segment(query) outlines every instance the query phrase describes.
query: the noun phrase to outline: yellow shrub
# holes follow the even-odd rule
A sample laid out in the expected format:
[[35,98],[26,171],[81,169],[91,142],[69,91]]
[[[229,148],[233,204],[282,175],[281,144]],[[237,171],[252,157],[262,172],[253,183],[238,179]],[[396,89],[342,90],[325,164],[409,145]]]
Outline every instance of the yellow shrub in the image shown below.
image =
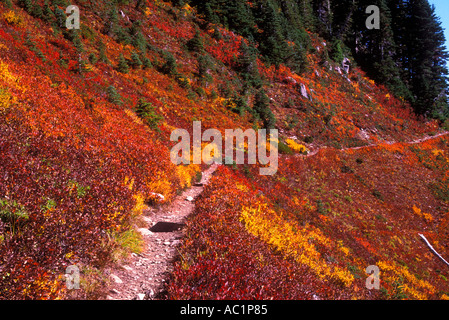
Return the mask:
[[134,198],[136,202],[132,210],[133,217],[134,216],[138,216],[142,215],[144,210],[148,208],[146,204],[145,203],[145,197],[140,193],[133,195],[133,199]]
[[433,217],[431,214],[425,213],[420,210],[422,209],[420,209],[414,205],[413,207],[413,211],[415,215],[419,216],[419,217],[424,219],[428,222],[432,222],[434,218]]
[[0,60],[0,85],[3,84],[7,86],[9,88],[13,88],[21,90],[21,91],[25,91],[25,88],[20,84],[20,80],[21,78],[11,73],[9,69],[7,64]]
[[128,187],[129,190],[132,190],[134,185],[134,178],[130,179],[127,175],[125,178],[124,185]]
[[298,153],[308,153],[309,151],[310,150],[306,147],[302,145],[297,143],[297,142],[292,139],[286,139],[286,142],[287,144],[290,148],[291,149]]
[[183,165],[179,165],[181,166],[177,166],[177,174],[180,180],[181,189],[182,188],[187,188],[191,186],[191,182],[196,173],[200,171],[200,167],[197,165],[189,165],[187,166]]
[[396,264],[384,261],[380,261],[377,265],[382,273],[382,279],[391,283],[397,282],[401,279],[403,279],[403,283],[400,287],[403,292],[410,295],[416,299],[423,300],[427,299],[427,294],[431,294],[435,293],[435,288],[431,284],[424,280],[418,279],[409,271],[406,267],[397,265]]
[[21,16],[17,15],[14,11],[10,10],[10,11],[4,13],[3,16],[4,20],[9,24],[11,25],[20,26],[23,24],[23,20]]
[[0,113],[2,113],[8,110],[10,106],[16,102],[16,101],[15,97],[11,96],[11,94],[5,89],[0,88]]
[[147,184],[148,189],[152,192],[160,194],[164,196],[166,200],[171,197],[173,192],[172,188],[172,184],[166,179],[160,178],[162,179],[157,179]]
[[240,219],[244,223],[247,230],[252,234],[260,238],[267,243],[275,247],[286,255],[294,258],[298,263],[306,265],[317,275],[321,278],[332,278],[342,282],[346,286],[350,286],[355,279],[350,272],[337,266],[330,267],[318,252],[313,242],[316,242],[327,247],[333,246],[330,240],[323,235],[321,231],[310,226],[298,229],[283,219],[273,211],[268,209],[266,205],[261,205],[257,208],[243,208]]

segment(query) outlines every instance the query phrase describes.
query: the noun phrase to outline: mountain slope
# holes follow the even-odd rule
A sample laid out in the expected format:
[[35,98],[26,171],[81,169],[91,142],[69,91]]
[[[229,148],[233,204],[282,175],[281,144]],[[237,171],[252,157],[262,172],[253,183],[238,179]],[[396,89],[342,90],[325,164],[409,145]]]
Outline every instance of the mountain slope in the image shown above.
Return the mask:
[[[189,297],[189,289],[197,281],[206,281],[201,297],[227,298],[241,295],[247,298],[270,297],[313,297],[312,293],[324,298],[369,297],[358,284],[359,293],[352,295],[350,287],[367,262],[375,264],[378,256],[372,252],[384,247],[379,259],[389,273],[402,258],[390,258],[406,244],[411,252],[412,239],[387,227],[398,219],[393,208],[410,217],[415,210],[418,217],[402,231],[428,228],[427,238],[443,243],[436,248],[444,255],[445,197],[445,142],[426,142],[418,151],[403,145],[385,145],[353,153],[334,149],[391,141],[410,141],[438,131],[438,123],[418,119],[407,104],[368,78],[354,65],[347,74],[329,58],[328,44],[313,32],[306,33],[313,48],[306,56],[309,70],[299,75],[284,65],[272,66],[263,63],[259,56],[248,54],[251,45],[248,40],[220,26],[207,23],[188,5],[177,7],[161,1],[130,3],[110,4],[100,1],[79,1],[82,28],[79,32],[63,29],[65,1],[36,1],[43,11],[27,7],[23,1],[8,6],[7,1],[0,3],[0,223],[0,297],[5,298],[64,298],[68,296],[64,274],[70,264],[81,267],[83,297],[96,298],[101,296],[102,268],[130,251],[139,252],[141,240],[133,228],[145,205],[157,204],[161,196],[169,203],[182,188],[188,187],[201,169],[199,165],[175,166],[170,162],[170,134],[176,127],[192,131],[193,120],[201,120],[203,129],[260,128],[269,122],[255,105],[257,93],[264,91],[270,99],[269,109],[277,120],[282,146],[279,174],[272,177],[259,177],[255,167],[223,168],[199,203],[183,251],[199,253],[179,267],[178,272],[192,272],[193,278],[175,275],[169,297]],[[414,284],[410,298],[443,297],[444,288],[432,271],[423,271],[424,262],[412,261],[408,255],[402,267],[409,263],[416,269],[397,275]],[[275,273],[279,270],[304,282],[300,289],[287,286],[283,292],[275,293],[275,288],[290,278],[277,278],[260,293],[249,289],[263,283],[268,269]],[[232,269],[219,291],[214,283],[200,277],[202,271],[217,264]],[[241,265],[226,257],[225,251],[218,251],[210,257],[200,253],[226,249],[216,234],[202,235],[210,231],[209,226],[228,242],[231,233],[237,242],[228,248]],[[388,196],[393,182],[395,191],[414,182],[412,171],[423,180],[397,199]],[[255,283],[239,288],[241,276],[253,268],[257,260]],[[329,146],[310,159],[291,155],[305,146],[311,150]],[[364,237],[379,230],[384,236],[367,245]],[[383,297],[394,297],[398,285],[390,284]],[[298,244],[306,253],[295,256],[287,252]],[[419,216],[428,213],[435,217],[428,226]],[[416,210],[399,205],[416,198]],[[276,216],[277,225],[266,223],[266,214]],[[397,166],[396,176],[385,176],[392,165]],[[255,246],[253,252],[240,251],[241,245]],[[411,272],[428,277],[421,284]],[[398,238],[397,242],[385,247],[390,236]],[[382,215],[371,229],[372,216]],[[356,165],[358,158],[363,159],[363,170]],[[426,255],[425,263],[439,264]],[[396,158],[402,155],[408,161],[405,165]],[[427,253],[422,245],[419,258]],[[99,282],[98,289],[86,284]],[[346,226],[340,233],[334,226]],[[205,220],[196,226],[195,219]],[[198,240],[202,249],[196,252]]]

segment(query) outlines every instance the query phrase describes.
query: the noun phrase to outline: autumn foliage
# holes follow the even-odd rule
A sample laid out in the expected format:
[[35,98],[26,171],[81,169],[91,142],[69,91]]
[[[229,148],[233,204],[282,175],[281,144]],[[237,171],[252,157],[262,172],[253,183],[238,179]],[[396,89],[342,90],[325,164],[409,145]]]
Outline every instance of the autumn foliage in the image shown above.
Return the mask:
[[[203,129],[259,128],[264,124],[253,107],[257,89],[245,84],[238,63],[244,38],[218,25],[207,25],[188,4],[179,8],[162,1],[146,1],[145,9],[137,10],[131,5],[122,5],[118,26],[133,36],[133,21],[140,19],[145,49],[135,43],[136,37],[129,43],[104,31],[105,17],[93,11],[94,1],[77,1],[85,15],[79,39],[55,26],[56,20],[36,19],[15,3],[10,9],[0,2],[0,299],[63,299],[71,296],[65,285],[64,270],[71,265],[81,266],[83,272],[101,269],[111,262],[120,235],[132,230],[135,217],[142,214],[144,207],[156,203],[155,193],[162,195],[168,204],[180,190],[189,187],[201,168],[196,165],[175,167],[170,160],[170,134],[176,127],[192,131],[192,121],[201,120]],[[356,67],[347,76],[321,63],[326,49],[322,39],[310,33],[311,44],[318,50],[308,56],[309,71],[299,75],[283,65],[270,66],[255,58],[253,73],[260,75],[282,142],[291,151],[281,155],[279,173],[273,176],[262,177],[255,166],[222,166],[196,203],[197,207],[186,228],[187,236],[179,250],[180,256],[167,289],[169,299],[358,299],[404,298],[417,299],[448,298],[447,271],[417,238],[417,232],[424,233],[441,253],[447,257],[449,238],[448,144],[443,138],[416,145],[386,143],[392,141],[409,141],[438,131],[438,124],[417,119],[407,104],[369,79]],[[374,263],[382,269],[382,291],[370,292],[365,288],[365,268]],[[203,42],[203,50],[195,53],[185,47],[197,31]],[[132,65],[136,60],[136,49],[143,64],[119,73],[119,61]],[[170,55],[175,60],[169,73],[163,71]],[[303,156],[322,148],[314,157]],[[355,150],[337,150],[365,146]]]

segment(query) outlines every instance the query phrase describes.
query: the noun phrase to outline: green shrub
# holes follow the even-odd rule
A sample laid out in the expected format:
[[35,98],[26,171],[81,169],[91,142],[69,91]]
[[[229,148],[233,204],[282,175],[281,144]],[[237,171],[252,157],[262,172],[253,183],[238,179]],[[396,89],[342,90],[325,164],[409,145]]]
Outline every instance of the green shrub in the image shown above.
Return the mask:
[[153,67],[152,63],[150,59],[148,57],[144,56],[142,59],[142,61],[144,69],[147,69]]
[[308,136],[304,138],[304,142],[309,144],[313,143],[314,139],[314,137],[310,136]]
[[47,23],[51,23],[55,18],[55,16],[49,5],[47,1],[45,1],[43,9],[43,18]]
[[115,35],[116,35],[117,41],[125,46],[130,44],[132,43],[132,39],[128,32],[126,31],[121,27],[116,27],[114,31]]
[[24,206],[15,201],[7,199],[0,199],[0,220],[5,223],[9,230],[13,235],[20,231],[24,224],[29,218],[29,215]]
[[372,192],[373,196],[374,196],[378,199],[382,201],[384,200],[383,195],[379,192],[381,191],[375,190]]
[[93,53],[90,53],[88,57],[89,61],[92,65],[95,65],[96,64],[98,60],[97,56]]
[[343,61],[344,57],[343,46],[344,46],[342,41],[340,40],[334,40],[332,44],[331,51],[331,59],[336,62],[340,64]]
[[129,67],[127,62],[123,55],[124,54],[120,54],[117,70],[122,73],[129,73]]
[[168,75],[177,75],[177,65],[176,60],[173,55],[169,52],[165,52],[164,55],[165,62],[163,66],[161,68],[161,72]]
[[39,4],[35,3],[34,5],[33,3],[33,9],[32,7],[31,15],[36,18],[41,19],[43,18],[43,12],[42,8]]
[[197,87],[196,89],[195,87],[195,91],[198,96],[201,97],[205,96],[206,94],[205,90],[201,87]]
[[273,129],[276,122],[276,119],[270,108],[270,100],[263,89],[259,90],[261,91],[258,91],[255,97],[254,108],[255,111],[263,122],[264,126],[267,129]]
[[293,150],[287,145],[281,141],[279,141],[278,144],[278,152],[282,154],[285,154],[290,155],[294,154]]
[[116,90],[114,86],[109,86],[107,89],[107,93],[108,101],[117,105],[122,105],[123,103],[122,98],[118,92]]
[[25,39],[25,43],[30,49],[32,51],[41,59],[44,61],[46,61],[46,57],[45,56],[42,52],[37,46],[35,42],[32,40],[29,32],[28,31]]
[[200,53],[204,50],[204,46],[202,38],[201,38],[199,30],[196,30],[194,37],[188,41],[186,45],[189,51]]
[[107,58],[106,51],[106,47],[104,43],[100,40],[97,44],[99,53],[98,54],[98,59],[99,61],[104,63],[109,64],[109,59]]
[[32,14],[33,8],[33,4],[32,0],[19,0],[18,3],[18,5],[24,9],[27,13]]
[[159,131],[158,127],[160,122],[163,121],[164,118],[160,115],[155,112],[155,106],[148,102],[143,99],[140,99],[135,109],[136,114],[152,129]]
[[212,63],[209,56],[204,55],[200,55],[198,58],[198,78],[200,79],[201,83],[205,84],[212,81],[213,79],[209,73],[208,72],[212,65]]
[[191,88],[189,80],[186,76],[181,76],[181,75],[175,79],[177,80],[177,81],[180,87],[184,89],[189,89]]
[[141,67],[143,64],[137,52],[133,51],[131,55],[131,66],[134,68],[141,68]]

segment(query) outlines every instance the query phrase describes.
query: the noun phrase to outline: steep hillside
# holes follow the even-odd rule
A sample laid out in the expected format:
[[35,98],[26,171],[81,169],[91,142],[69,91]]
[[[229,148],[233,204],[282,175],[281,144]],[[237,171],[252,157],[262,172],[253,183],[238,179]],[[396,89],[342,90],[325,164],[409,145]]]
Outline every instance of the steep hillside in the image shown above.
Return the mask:
[[[222,168],[198,202],[196,214],[191,217],[188,226],[188,236],[181,249],[181,257],[176,266],[168,297],[178,299],[387,299],[448,299],[447,266],[433,254],[418,235],[423,233],[439,253],[446,257],[448,253],[447,238],[448,209],[447,200],[447,136],[419,144],[382,144],[378,146],[344,151],[325,149],[310,157],[290,156],[280,161],[280,171],[276,178],[261,178],[255,170]],[[365,286],[368,275],[364,270],[372,264],[380,268],[380,290],[367,290]]]
[[[404,143],[440,132],[438,122],[417,118],[408,104],[370,79],[353,62],[348,74],[329,57],[329,45],[315,33],[307,32],[311,47],[305,56],[308,69],[299,75],[283,64],[270,65],[252,51],[250,41],[218,24],[208,23],[189,4],[177,6],[161,1],[114,2],[76,1],[81,13],[81,31],[65,29],[65,1],[0,1],[0,297],[4,299],[68,298],[64,275],[67,267],[76,264],[81,270],[82,298],[103,298],[104,267],[142,249],[140,236],[133,228],[146,206],[170,201],[199,175],[200,165],[176,166],[170,162],[171,132],[178,127],[192,132],[192,121],[200,120],[204,129],[220,129],[275,127],[280,130],[280,161],[277,175],[260,177],[256,166],[222,166],[200,200],[187,228],[188,236],[182,245],[183,258],[178,262],[168,289],[168,298],[317,298],[447,298],[447,270],[419,239],[417,233],[423,233],[443,256],[447,256],[447,145],[445,137],[414,145]],[[365,267],[376,263],[382,271],[382,291],[365,290]],[[258,98],[265,95],[270,99],[261,109]],[[345,149],[373,145],[365,148],[349,150]],[[307,151],[317,151],[305,158]]]

